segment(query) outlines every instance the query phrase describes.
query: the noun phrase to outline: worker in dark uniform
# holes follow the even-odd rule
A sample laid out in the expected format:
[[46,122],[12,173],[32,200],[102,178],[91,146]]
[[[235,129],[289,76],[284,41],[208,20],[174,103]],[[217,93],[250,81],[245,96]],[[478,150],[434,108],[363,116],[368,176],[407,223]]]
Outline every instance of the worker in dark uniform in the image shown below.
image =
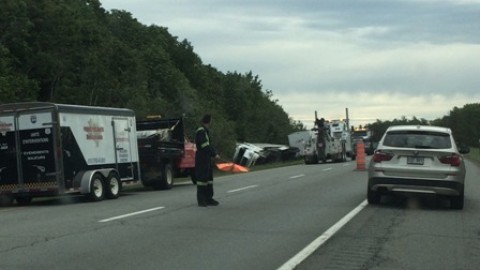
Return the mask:
[[325,119],[323,117],[320,119],[316,118],[315,123],[315,124],[319,130],[323,128],[324,128],[325,124]]
[[197,198],[198,206],[203,207],[210,205],[211,206],[215,206],[220,203],[213,198],[214,193],[213,190],[213,177],[212,158],[220,158],[211,144],[209,134],[209,130],[212,119],[211,115],[207,114],[201,119],[201,126],[196,130],[195,137],[195,142],[197,150],[195,157],[195,174],[197,181]]

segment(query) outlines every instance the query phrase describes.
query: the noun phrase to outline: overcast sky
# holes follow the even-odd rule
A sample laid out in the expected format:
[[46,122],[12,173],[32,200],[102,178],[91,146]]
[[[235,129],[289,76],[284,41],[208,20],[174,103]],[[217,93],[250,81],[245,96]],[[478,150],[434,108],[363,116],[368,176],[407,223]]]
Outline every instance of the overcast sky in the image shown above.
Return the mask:
[[345,118],[345,108],[349,109],[351,124],[356,126],[380,119],[384,121],[414,116],[431,120],[447,115],[451,109],[471,103],[480,103],[480,0],[231,0],[100,0],[105,10],[118,9],[127,11],[142,24],[167,27],[170,33],[180,40],[187,39],[205,64],[210,64],[222,72],[235,71],[243,74],[250,71],[262,81],[263,90],[272,90],[274,98],[294,120],[301,121],[308,127],[312,127],[315,111],[326,119]]

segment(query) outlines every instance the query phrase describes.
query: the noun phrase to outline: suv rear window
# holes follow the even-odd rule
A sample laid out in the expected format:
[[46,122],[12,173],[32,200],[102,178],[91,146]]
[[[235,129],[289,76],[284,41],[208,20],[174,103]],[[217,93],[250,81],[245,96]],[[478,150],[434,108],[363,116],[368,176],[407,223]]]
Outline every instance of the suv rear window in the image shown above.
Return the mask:
[[392,131],[387,133],[384,140],[383,145],[392,147],[407,148],[434,149],[447,149],[451,148],[451,142],[449,134],[436,132],[412,131]]

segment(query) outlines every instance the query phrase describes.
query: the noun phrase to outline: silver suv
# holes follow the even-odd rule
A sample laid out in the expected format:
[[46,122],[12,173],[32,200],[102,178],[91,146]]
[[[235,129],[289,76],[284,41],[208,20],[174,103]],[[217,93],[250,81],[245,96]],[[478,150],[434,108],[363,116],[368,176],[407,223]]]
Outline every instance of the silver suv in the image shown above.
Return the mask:
[[370,204],[379,204],[383,194],[406,193],[434,194],[449,197],[451,208],[458,209],[463,209],[464,203],[464,182],[466,171],[462,154],[468,153],[468,149],[459,151],[449,128],[422,125],[414,126],[393,126],[387,129],[369,163],[368,174],[368,184],[367,199]]

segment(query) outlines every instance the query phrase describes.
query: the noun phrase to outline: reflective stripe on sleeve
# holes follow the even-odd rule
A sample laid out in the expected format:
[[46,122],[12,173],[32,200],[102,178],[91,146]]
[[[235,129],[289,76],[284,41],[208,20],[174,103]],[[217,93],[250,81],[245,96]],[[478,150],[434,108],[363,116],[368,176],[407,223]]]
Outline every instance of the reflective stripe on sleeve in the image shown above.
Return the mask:
[[207,182],[202,182],[197,180],[197,186],[207,186],[208,185]]
[[204,143],[201,145],[201,148],[205,148],[205,147],[209,146],[209,142],[208,141]]

